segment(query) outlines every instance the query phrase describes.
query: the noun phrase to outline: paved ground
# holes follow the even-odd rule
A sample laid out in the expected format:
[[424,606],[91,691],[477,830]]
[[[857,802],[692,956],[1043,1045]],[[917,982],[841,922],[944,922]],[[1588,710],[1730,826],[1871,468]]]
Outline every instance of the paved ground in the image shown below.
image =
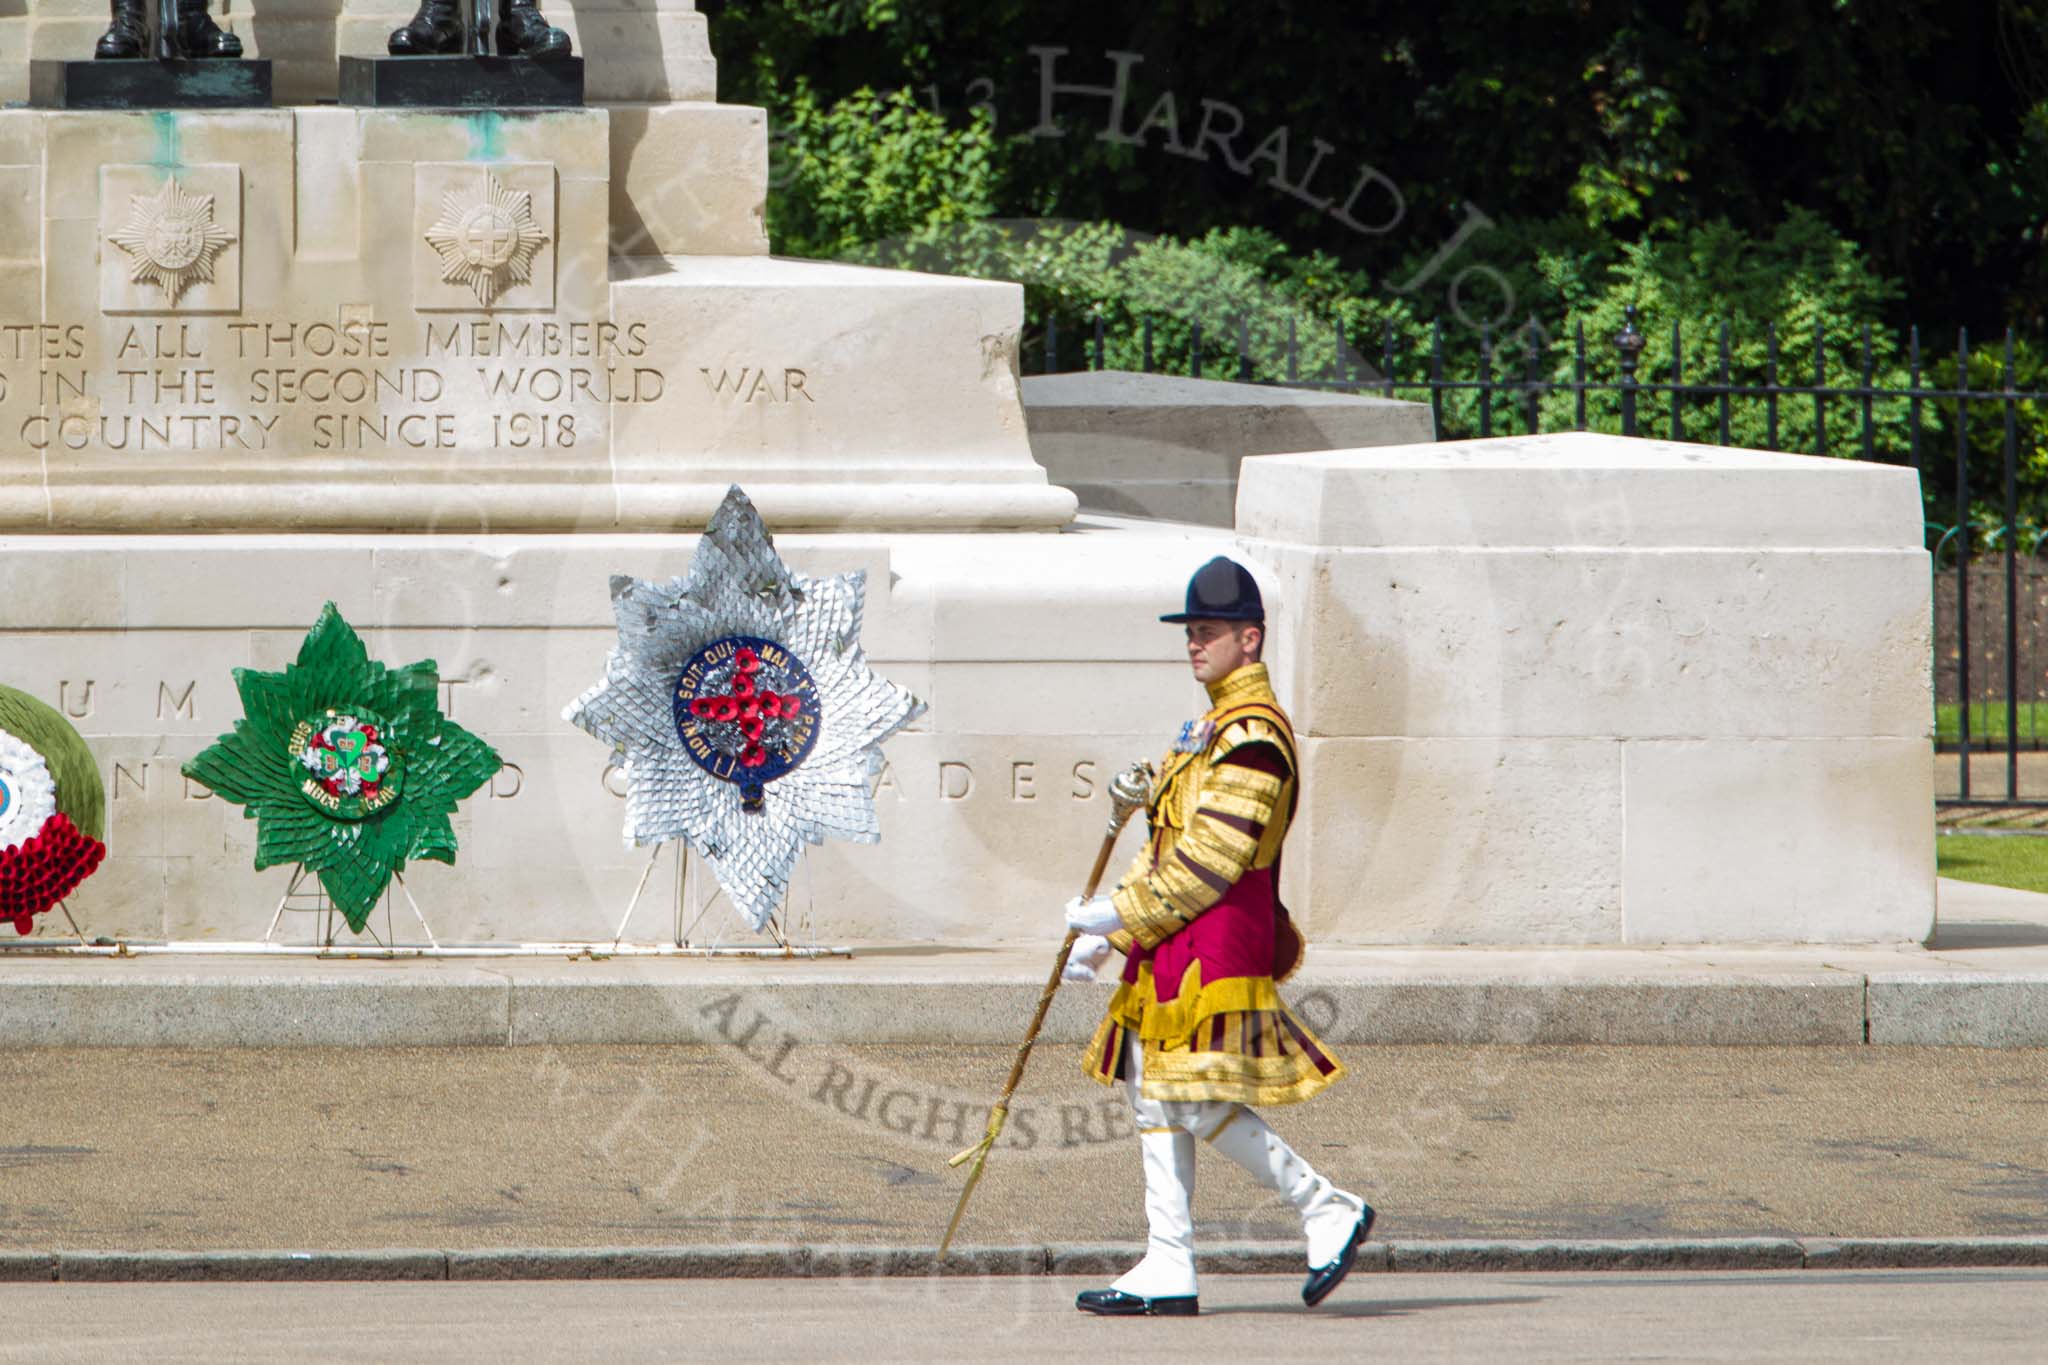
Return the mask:
[[1204,1317],[1193,1320],[1100,1320],[1075,1313],[1071,1299],[1087,1279],[892,1280],[460,1285],[0,1286],[0,1361],[95,1362],[111,1359],[219,1363],[309,1358],[334,1361],[784,1360],[993,1361],[1092,1358],[1462,1361],[1506,1358],[1529,1360],[2031,1361],[2040,1359],[2040,1306],[2048,1292],[2048,1270],[1674,1275],[1417,1275],[1356,1277],[1317,1311],[1303,1312],[1292,1277],[1211,1277],[1203,1286]]
[[[976,1137],[1009,1058],[1005,1049],[835,1048],[798,1063],[768,1050],[700,1046],[655,1048],[80,1050],[17,1048],[0,1054],[0,1249],[461,1248],[732,1243],[933,1244],[943,1229],[959,1184],[944,1157]],[[1868,1048],[1349,1048],[1352,1075],[1313,1104],[1272,1117],[1314,1161],[1382,1207],[1385,1238],[2038,1235],[2048,1228],[2048,1054],[2038,1050]],[[1142,1235],[1137,1156],[1121,1098],[1084,1080],[1065,1046],[1042,1050],[963,1229],[962,1242],[992,1245],[1133,1240]],[[1204,1240],[1278,1241],[1296,1235],[1289,1213],[1208,1152],[1199,1164],[1198,1215]]]

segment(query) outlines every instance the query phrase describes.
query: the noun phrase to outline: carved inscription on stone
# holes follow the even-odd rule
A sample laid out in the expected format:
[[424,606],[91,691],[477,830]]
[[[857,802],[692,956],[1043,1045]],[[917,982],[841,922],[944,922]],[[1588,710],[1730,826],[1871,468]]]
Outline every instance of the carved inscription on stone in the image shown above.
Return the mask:
[[803,402],[815,404],[817,400],[808,388],[809,374],[805,369],[794,367],[769,368],[742,365],[736,372],[728,367],[699,367],[706,387],[712,398],[727,407],[764,404],[777,405]]
[[480,320],[433,316],[388,319],[353,306],[328,317],[119,318],[94,326],[74,322],[0,323],[0,467],[11,450],[35,459],[73,454],[84,458],[212,451],[280,456],[438,451],[450,459],[476,459],[492,452],[603,449],[613,409],[660,404],[678,388],[654,359],[673,348],[646,323],[512,317]]
[[75,719],[87,719],[93,717],[95,709],[94,701],[95,679],[83,679],[82,688],[77,681],[69,679],[60,680],[58,687],[59,708],[65,715]]

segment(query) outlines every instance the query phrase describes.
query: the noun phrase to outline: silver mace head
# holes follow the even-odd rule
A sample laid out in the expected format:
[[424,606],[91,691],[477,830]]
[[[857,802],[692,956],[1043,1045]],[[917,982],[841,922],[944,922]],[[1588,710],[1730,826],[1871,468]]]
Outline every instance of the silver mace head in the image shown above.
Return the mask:
[[1110,830],[1118,832],[1134,813],[1148,806],[1156,772],[1148,761],[1138,761],[1119,772],[1111,779],[1108,790],[1111,806]]

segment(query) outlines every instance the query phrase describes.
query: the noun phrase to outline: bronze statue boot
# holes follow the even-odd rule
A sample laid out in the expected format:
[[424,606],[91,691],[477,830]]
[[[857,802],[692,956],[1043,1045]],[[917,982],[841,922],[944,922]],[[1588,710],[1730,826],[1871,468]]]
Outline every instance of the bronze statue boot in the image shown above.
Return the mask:
[[243,54],[243,46],[238,36],[217,27],[208,10],[208,0],[178,0],[178,29],[185,56],[195,58],[239,59]]
[[571,41],[564,30],[549,25],[540,12],[537,0],[503,0],[496,36],[498,55],[545,59],[564,58],[571,55]]
[[135,59],[144,56],[148,35],[148,31],[144,0],[110,0],[110,27],[97,41],[94,55],[96,59]]
[[406,25],[392,32],[387,40],[387,51],[394,56],[437,55],[459,55],[464,49],[464,32],[457,0],[422,0],[417,13]]

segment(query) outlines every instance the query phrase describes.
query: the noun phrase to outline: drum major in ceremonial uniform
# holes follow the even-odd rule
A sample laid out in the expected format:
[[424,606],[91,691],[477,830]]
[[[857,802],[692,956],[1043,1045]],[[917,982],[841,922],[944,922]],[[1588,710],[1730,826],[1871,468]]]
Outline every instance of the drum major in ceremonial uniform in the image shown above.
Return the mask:
[[1304,945],[1278,895],[1281,850],[1302,782],[1296,743],[1263,664],[1264,611],[1256,583],[1242,566],[1218,556],[1191,579],[1185,610],[1160,619],[1186,626],[1190,664],[1209,692],[1210,709],[1182,727],[1162,765],[1148,811],[1149,841],[1112,895],[1068,903],[1067,924],[1079,932],[1068,975],[1089,980],[1114,950],[1126,955],[1121,979],[1083,1060],[1091,1078],[1126,1089],[1135,1113],[1143,1156],[1148,1242],[1145,1258],[1109,1288],[1083,1292],[1076,1306],[1104,1315],[1190,1315],[1198,1312],[1191,1211],[1195,1140],[1205,1140],[1291,1204],[1301,1217],[1308,1246],[1304,1301],[1316,1305],[1347,1275],[1376,1215],[1368,1204],[1318,1174],[1251,1107],[1306,1101],[1343,1076],[1343,1064],[1282,1002],[1277,985],[1299,966]]

